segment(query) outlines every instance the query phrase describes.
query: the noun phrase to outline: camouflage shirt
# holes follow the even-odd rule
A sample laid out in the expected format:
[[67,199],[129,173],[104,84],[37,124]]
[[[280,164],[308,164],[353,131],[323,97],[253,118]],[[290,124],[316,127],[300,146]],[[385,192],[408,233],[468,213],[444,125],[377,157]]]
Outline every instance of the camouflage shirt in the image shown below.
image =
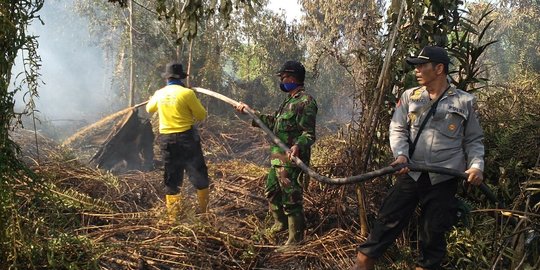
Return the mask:
[[[316,102],[314,98],[304,92],[303,88],[293,96],[288,96],[282,103],[277,111],[272,115],[256,113],[262,122],[271,129],[276,136],[290,148],[295,144],[299,146],[300,154],[300,158],[305,162],[309,162],[310,147],[315,141],[316,115],[318,110]],[[283,151],[276,145],[272,145],[272,153],[283,153]]]

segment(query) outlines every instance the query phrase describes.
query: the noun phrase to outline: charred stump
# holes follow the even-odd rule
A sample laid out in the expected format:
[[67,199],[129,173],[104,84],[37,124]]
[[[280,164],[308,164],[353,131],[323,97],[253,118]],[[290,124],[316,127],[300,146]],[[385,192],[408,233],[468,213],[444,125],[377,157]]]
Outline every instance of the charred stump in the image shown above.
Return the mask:
[[143,119],[138,116],[138,110],[135,108],[124,116],[121,122],[115,125],[105,141],[101,146],[96,154],[92,158],[90,162],[101,169],[110,170],[114,172],[123,172],[133,170],[147,171],[153,169],[154,157],[153,148],[154,136],[151,124],[149,119]]

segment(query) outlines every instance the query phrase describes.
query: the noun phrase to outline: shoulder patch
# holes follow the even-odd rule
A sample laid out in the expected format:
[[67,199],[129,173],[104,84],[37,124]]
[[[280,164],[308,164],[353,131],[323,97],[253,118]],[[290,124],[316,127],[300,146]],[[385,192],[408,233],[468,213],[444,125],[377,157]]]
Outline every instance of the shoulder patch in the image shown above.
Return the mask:
[[418,87],[420,88],[415,89],[411,92],[410,99],[414,101],[419,100],[421,99],[421,95],[424,90],[424,88],[422,87]]

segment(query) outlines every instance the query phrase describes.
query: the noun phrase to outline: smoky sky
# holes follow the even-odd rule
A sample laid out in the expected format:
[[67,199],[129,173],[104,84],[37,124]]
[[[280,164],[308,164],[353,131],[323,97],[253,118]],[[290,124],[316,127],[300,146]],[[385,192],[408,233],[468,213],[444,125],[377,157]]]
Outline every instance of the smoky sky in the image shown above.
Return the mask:
[[[38,89],[39,97],[36,101],[36,108],[39,112],[37,116],[41,119],[55,121],[65,119],[82,120],[93,122],[110,113],[110,98],[108,94],[111,90],[111,80],[110,75],[112,68],[112,64],[106,63],[103,50],[93,41],[88,29],[88,21],[80,16],[74,11],[73,0],[51,0],[45,2],[44,7],[39,13],[44,25],[37,21],[28,27],[29,33],[38,37],[39,46],[38,51],[42,61],[41,74],[41,79],[44,83]],[[20,58],[18,60],[12,74],[16,74],[22,70]],[[22,101],[20,92],[16,102],[16,108],[20,108]]]

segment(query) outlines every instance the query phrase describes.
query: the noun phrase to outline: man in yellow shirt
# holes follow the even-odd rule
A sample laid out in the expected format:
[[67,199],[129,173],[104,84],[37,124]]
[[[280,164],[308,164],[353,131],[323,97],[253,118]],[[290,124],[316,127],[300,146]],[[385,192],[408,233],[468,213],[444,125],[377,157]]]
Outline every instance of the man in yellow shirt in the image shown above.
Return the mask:
[[201,121],[205,119],[207,113],[192,89],[186,88],[182,81],[187,75],[183,70],[183,66],[178,63],[168,63],[162,77],[167,80],[167,86],[156,91],[146,106],[146,110],[150,113],[158,112],[159,118],[160,148],[162,153],[164,165],[164,182],[166,189],[166,199],[167,211],[170,219],[174,220],[177,215],[181,198],[180,191],[185,170],[188,174],[190,181],[197,190],[200,212],[206,212],[209,198],[209,181],[207,169],[201,147],[200,138],[193,126],[196,121]]

